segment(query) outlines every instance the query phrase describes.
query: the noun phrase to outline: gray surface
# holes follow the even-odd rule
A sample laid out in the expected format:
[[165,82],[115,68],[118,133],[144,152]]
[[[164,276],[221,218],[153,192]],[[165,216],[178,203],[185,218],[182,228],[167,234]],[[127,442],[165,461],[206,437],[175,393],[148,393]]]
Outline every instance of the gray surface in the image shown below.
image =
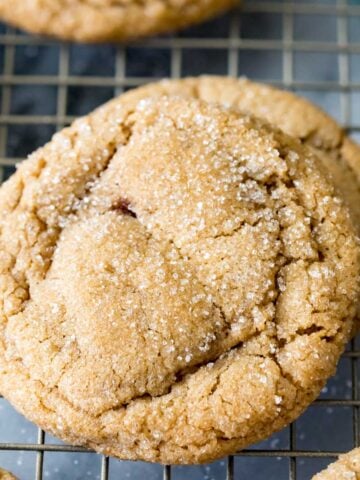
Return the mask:
[[[360,16],[352,15],[348,18],[349,43],[356,48],[341,60],[336,42],[343,40],[344,26],[331,9],[329,14],[311,15],[311,6],[306,14],[284,15],[282,9],[291,4],[287,2],[262,2],[258,7],[252,0],[251,9],[238,17],[233,13],[199,27],[192,28],[173,37],[166,37],[126,48],[110,46],[62,46],[56,43],[25,36],[8,29],[8,36],[0,38],[1,105],[0,148],[0,165],[3,178],[7,178],[14,169],[13,164],[49,139],[55,130],[76,115],[85,114],[123,89],[163,76],[209,73],[247,75],[254,79],[279,83],[283,81],[294,90],[310,98],[351,129],[352,136],[360,139],[360,87],[340,90],[338,84],[352,82],[360,84]],[[330,458],[309,458],[304,456],[291,461],[286,455],[289,450],[320,451],[346,451],[354,446],[354,408],[343,401],[360,398],[360,391],[354,384],[360,370],[360,359],[346,357],[341,360],[337,375],[330,381],[320,397],[324,400],[341,400],[336,404],[315,404],[297,422],[291,433],[288,428],[250,450],[285,451],[281,457],[263,457],[239,456],[234,459],[234,479],[285,480],[290,478],[290,461],[293,478],[304,480],[330,462]],[[38,429],[15,412],[5,399],[0,399],[0,465],[13,471],[22,480],[35,479],[36,461],[42,462],[36,452],[2,450],[5,443],[37,443]],[[93,453],[44,452],[43,478],[55,480],[66,479],[100,479],[102,457]],[[144,463],[122,462],[111,459],[109,465],[109,479],[160,480],[164,474],[163,467]],[[175,480],[222,480],[227,478],[227,459],[209,465],[194,467],[172,467],[171,478]],[[300,44],[306,42],[306,49],[288,47],[286,54],[282,49],[284,38]],[[242,39],[239,48],[230,49],[224,38]],[[336,5],[336,0],[325,0],[314,3],[315,7]],[[46,434],[45,443],[63,445],[60,441]],[[309,0],[293,4],[298,7],[309,5]],[[358,0],[349,0],[349,5],[360,5]],[[187,48],[187,41],[197,44],[192,48]],[[5,37],[10,46],[5,50]],[[6,30],[0,27],[0,37]],[[217,48],[204,48],[208,44]]]

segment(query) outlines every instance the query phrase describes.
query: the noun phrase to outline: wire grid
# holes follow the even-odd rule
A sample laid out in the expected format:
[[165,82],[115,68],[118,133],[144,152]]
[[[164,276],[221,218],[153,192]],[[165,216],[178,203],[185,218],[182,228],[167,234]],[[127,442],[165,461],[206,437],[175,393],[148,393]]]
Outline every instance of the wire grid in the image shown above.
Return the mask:
[[[249,50],[253,52],[270,50],[278,52],[282,57],[282,67],[281,78],[266,81],[293,90],[324,92],[332,91],[339,93],[341,121],[348,132],[355,135],[360,131],[360,124],[355,123],[351,112],[352,96],[360,91],[360,82],[351,81],[349,55],[360,54],[360,36],[358,43],[349,41],[349,23],[352,18],[360,18],[360,5],[342,0],[330,0],[331,3],[314,3],[283,1],[250,2],[229,15],[229,34],[223,37],[197,36],[195,28],[193,35],[165,37],[138,42],[136,48],[154,52],[163,48],[170,52],[170,76],[174,78],[182,77],[183,72],[182,65],[184,53],[192,49],[227,50],[227,73],[232,76],[239,75],[239,53]],[[113,76],[75,75],[70,72],[70,44],[61,44],[60,49],[58,73],[53,75],[17,75],[14,68],[16,47],[23,46],[53,45],[52,41],[24,35],[7,26],[0,35],[0,45],[3,49],[3,73],[0,77],[1,98],[0,135],[0,180],[7,176],[7,171],[22,159],[8,154],[9,127],[20,125],[48,125],[58,130],[71,122],[75,115],[68,114],[69,88],[74,87],[109,87],[116,94],[149,81],[148,77],[127,74],[126,48],[122,46],[116,47]],[[327,451],[297,448],[296,421],[289,428],[289,449],[252,449],[243,451],[226,459],[226,480],[250,478],[240,470],[233,471],[236,457],[264,457],[289,458],[288,479],[293,480],[297,478],[297,458],[320,458],[331,459],[342,452]],[[57,92],[56,111],[50,115],[37,114],[25,115],[12,113],[11,108],[12,89],[31,85],[54,86]],[[298,52],[335,53],[338,61],[338,76],[336,80],[322,81],[306,81],[294,79],[294,55]],[[351,362],[351,398],[329,399],[323,398],[316,401],[313,406],[340,407],[351,407],[354,446],[360,446],[360,403],[358,382],[359,376],[360,350],[354,340],[343,356]],[[336,19],[336,40],[330,41],[296,39],[294,35],[294,19],[296,15],[310,16],[317,15],[320,19],[333,14]],[[277,39],[254,38],[241,38],[241,19],[243,14],[276,14],[282,18],[282,37]],[[39,428],[36,443],[0,443],[0,451],[36,451],[35,480],[42,480],[43,474],[44,452],[88,452],[79,447],[45,442],[45,433]],[[105,480],[109,479],[109,459],[102,455],[100,479]],[[163,480],[172,480],[173,467],[164,465],[162,474]],[[152,81],[157,79],[152,75]]]

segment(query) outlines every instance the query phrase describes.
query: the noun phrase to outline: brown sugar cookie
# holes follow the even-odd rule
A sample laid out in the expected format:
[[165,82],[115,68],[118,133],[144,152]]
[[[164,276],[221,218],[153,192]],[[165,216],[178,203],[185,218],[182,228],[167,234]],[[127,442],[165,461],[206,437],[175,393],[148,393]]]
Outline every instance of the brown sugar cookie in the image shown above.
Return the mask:
[[296,418],[319,393],[327,378],[332,374],[350,334],[358,294],[359,250],[348,214],[323,173],[312,150],[264,122],[200,100],[158,96],[154,87],[154,97],[142,98],[142,91],[126,93],[56,135],[48,145],[34,153],[0,189],[0,258],[1,280],[0,391],[24,416],[68,442],[84,445],[120,458],[184,464],[210,461],[264,438]]
[[9,472],[0,468],[0,480],[17,480],[15,476],[14,476]]
[[88,0],[25,0],[16,1],[10,0],[0,0],[0,18],[16,26],[37,34],[44,34],[65,39],[87,42],[122,41],[183,28],[210,18],[235,5],[238,0]]
[[314,476],[312,480],[360,480],[360,448],[357,448],[346,454],[340,456],[338,460],[330,465],[327,469]]

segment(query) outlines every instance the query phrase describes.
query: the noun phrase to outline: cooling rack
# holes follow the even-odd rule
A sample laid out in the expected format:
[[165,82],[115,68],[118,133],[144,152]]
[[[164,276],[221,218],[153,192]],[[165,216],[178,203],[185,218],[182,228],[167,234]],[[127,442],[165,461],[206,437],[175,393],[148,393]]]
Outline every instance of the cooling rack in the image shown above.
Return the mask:
[[[177,77],[207,73],[237,76],[244,75],[292,90],[312,99],[340,121],[351,136],[360,140],[360,0],[282,1],[249,1],[242,8],[216,20],[175,35],[145,40],[129,46],[86,46],[66,44],[28,35],[6,26],[0,26],[0,178],[4,180],[15,170],[15,165],[34,149],[47,141],[55,131],[118,93],[164,76]],[[304,480],[325,466],[338,454],[360,444],[360,339],[351,343],[340,362],[337,375],[331,379],[319,398],[302,417],[284,430],[258,445],[210,465],[195,467],[160,466],[130,462],[121,462],[91,453],[82,448],[66,445],[41,431],[18,415],[4,399],[0,398],[0,464],[16,473],[21,480],[68,479],[196,480]]]

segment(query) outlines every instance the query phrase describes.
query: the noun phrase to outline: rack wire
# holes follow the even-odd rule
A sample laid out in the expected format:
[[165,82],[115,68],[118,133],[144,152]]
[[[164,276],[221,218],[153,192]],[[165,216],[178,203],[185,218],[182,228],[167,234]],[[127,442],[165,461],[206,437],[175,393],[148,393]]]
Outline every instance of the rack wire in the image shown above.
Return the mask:
[[[141,41],[132,46],[100,47],[110,51],[113,64],[106,75],[96,71],[82,73],[73,69],[73,61],[81,60],[82,54],[69,44],[59,44],[51,40],[26,35],[9,27],[0,28],[0,62],[3,68],[0,78],[0,180],[6,179],[23,156],[22,144],[29,144],[28,131],[35,127],[42,132],[34,142],[43,143],[56,130],[71,122],[79,112],[71,106],[71,92],[73,88],[92,93],[96,88],[106,89],[106,97],[157,79],[165,74],[174,78],[203,72],[192,71],[193,66],[186,59],[190,51],[207,52],[205,58],[216,58],[216,72],[209,61],[202,66],[204,73],[221,73],[236,76],[246,72],[246,57],[259,55],[258,65],[262,64],[265,53],[270,52],[276,60],[280,70],[274,74],[262,70],[259,79],[310,96],[319,102],[330,93],[336,98],[336,106],[331,109],[351,136],[359,137],[360,128],[360,5],[358,0],[323,0],[315,3],[306,1],[257,1],[253,0],[221,19],[202,27],[193,28],[184,33]],[[316,410],[312,418],[319,416],[318,410],[344,409],[350,411],[352,430],[349,434],[352,439],[345,445],[321,449],[301,437],[301,418],[281,434],[287,441],[262,444],[256,448],[245,450],[227,458],[217,480],[241,480],[255,477],[239,460],[248,458],[287,459],[289,463],[280,478],[294,480],[309,478],[309,470],[300,469],[302,459],[323,459],[326,464],[341,452],[360,444],[360,342],[353,341],[343,356],[343,368],[336,380],[340,386],[333,396],[326,392],[309,408]],[[44,467],[44,456],[54,452],[84,454],[87,449],[48,441],[44,432],[38,428],[36,442],[7,441],[0,432],[0,452],[37,452],[33,478],[40,480],[49,476]],[[24,48],[35,48],[39,58],[44,47],[53,48],[58,56],[57,68],[52,71],[19,71],[17,63],[18,51]],[[35,85],[41,89],[52,89],[56,92],[52,111],[14,109],[14,100],[19,92]],[[319,78],[297,74],[297,57],[308,54],[331,59],[336,63],[330,78]],[[177,467],[165,466],[153,478],[168,480],[211,478],[205,473],[181,470]],[[164,59],[156,60],[150,73],[129,69],[129,53],[132,49],[149,59],[164,53]],[[131,468],[124,476],[112,476],[109,459],[102,455],[98,478],[105,480],[113,478],[134,478]],[[302,35],[302,25],[310,21],[321,27],[324,23],[329,22],[328,34],[322,35],[309,26],[310,38]],[[257,21],[263,26],[275,19],[280,29],[273,35],[257,30]],[[323,436],[332,435],[326,424],[322,424]],[[261,476],[255,464],[256,478],[270,478],[265,471]],[[274,60],[264,66],[274,73]],[[86,47],[88,52],[99,52],[98,47]],[[64,476],[55,478],[78,478],[75,471],[72,476]],[[358,70],[352,71],[353,62],[357,62]],[[0,427],[5,423],[0,410]],[[345,384],[340,375],[346,375]]]

